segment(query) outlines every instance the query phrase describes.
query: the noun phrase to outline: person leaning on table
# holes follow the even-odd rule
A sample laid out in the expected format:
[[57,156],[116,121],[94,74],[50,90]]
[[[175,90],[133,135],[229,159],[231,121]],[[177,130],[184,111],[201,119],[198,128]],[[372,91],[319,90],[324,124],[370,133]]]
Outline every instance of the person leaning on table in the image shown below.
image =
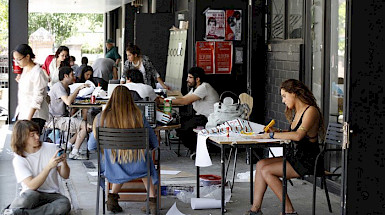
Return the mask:
[[[192,67],[188,73],[187,80],[187,84],[191,89],[188,94],[180,98],[172,100],[172,105],[187,105],[192,104],[196,114],[189,116],[185,116],[181,118],[181,128],[177,130],[178,135],[181,139],[183,144],[191,151],[191,158],[193,158],[195,153],[197,140],[197,136],[193,129],[199,126],[205,126],[209,115],[214,112],[214,104],[219,101],[219,96],[215,89],[205,80],[205,71],[200,67]],[[165,99],[159,98],[160,105]]]
[[[296,178],[308,174],[313,174],[314,166],[316,157],[320,151],[318,143],[318,137],[324,134],[323,118],[321,112],[311,91],[302,82],[292,79],[284,81],[281,85],[281,91],[282,101],[286,106],[285,115],[290,124],[289,130],[284,132],[276,132],[278,129],[271,129],[269,133],[265,133],[261,135],[256,135],[255,138],[262,139],[272,138],[293,140],[294,147],[287,150],[287,179]],[[280,179],[283,175],[282,168],[282,157],[270,158],[260,160],[256,165],[256,169],[254,187],[254,200],[250,210],[246,213],[250,215],[262,215],[261,207],[264,194],[268,186],[272,189],[276,196],[282,201],[282,183]],[[286,196],[286,214],[297,214],[294,209],[292,204],[288,196]]]

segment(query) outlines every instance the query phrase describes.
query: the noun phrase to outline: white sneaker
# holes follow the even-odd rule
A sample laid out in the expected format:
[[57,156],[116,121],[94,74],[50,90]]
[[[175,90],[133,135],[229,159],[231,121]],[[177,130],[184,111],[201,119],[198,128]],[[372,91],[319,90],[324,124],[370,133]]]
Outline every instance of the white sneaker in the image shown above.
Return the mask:
[[69,154],[69,158],[75,160],[84,160],[88,159],[86,155],[83,155],[78,152],[79,153],[73,154],[75,153],[71,153]]
[[2,214],[5,215],[14,215],[14,213],[13,209],[5,209]]

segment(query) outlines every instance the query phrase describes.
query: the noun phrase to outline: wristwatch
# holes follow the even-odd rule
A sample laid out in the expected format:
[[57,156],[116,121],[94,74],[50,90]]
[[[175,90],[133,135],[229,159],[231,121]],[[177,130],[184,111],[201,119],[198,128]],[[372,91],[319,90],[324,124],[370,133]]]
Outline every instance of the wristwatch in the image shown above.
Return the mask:
[[270,139],[274,139],[274,132],[270,132],[269,135]]

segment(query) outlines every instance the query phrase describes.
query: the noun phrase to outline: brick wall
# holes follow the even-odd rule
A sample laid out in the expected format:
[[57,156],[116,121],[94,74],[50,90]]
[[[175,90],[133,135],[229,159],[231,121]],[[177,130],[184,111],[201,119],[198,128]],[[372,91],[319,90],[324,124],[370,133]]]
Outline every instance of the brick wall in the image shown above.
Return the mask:
[[266,86],[265,90],[266,94],[265,107],[265,124],[267,124],[271,119],[275,119],[276,123],[274,127],[282,129],[287,129],[289,125],[284,114],[285,109],[285,105],[282,103],[282,99],[280,93],[280,87],[281,83],[287,79],[299,79],[300,61],[300,45],[302,42],[302,40],[286,40],[282,41],[272,41],[268,43],[267,61],[266,78]]

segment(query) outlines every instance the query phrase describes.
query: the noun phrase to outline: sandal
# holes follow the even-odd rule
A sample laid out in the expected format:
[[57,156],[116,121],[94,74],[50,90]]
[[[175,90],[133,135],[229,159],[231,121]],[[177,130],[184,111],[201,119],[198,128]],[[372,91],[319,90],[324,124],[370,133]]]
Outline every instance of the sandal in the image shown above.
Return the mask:
[[247,211],[245,215],[263,215],[262,211],[260,210],[256,211],[252,211],[251,210]]

